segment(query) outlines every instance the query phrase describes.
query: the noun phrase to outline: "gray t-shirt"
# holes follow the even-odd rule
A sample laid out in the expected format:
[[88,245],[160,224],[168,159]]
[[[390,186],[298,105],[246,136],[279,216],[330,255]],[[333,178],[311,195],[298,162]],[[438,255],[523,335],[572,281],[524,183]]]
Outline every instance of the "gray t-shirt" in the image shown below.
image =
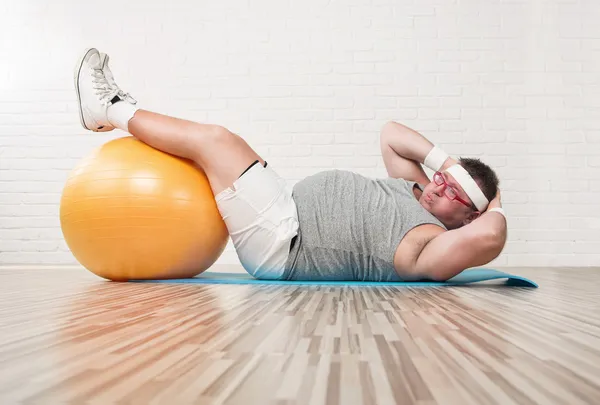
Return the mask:
[[400,242],[408,231],[421,224],[434,224],[446,228],[438,219],[421,206],[413,193],[413,187],[417,182],[391,178],[372,179],[351,171],[327,170],[308,177],[295,184],[293,191],[293,197],[297,207],[299,219],[299,229],[297,238],[286,263],[283,279],[292,280],[345,280],[368,281],[401,281],[393,266],[394,255]]

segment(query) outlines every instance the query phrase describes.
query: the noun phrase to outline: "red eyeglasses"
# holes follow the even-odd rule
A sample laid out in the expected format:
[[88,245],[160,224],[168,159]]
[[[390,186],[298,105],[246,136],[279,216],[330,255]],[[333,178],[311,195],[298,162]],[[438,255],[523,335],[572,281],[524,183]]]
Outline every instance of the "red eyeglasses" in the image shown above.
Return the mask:
[[458,192],[451,186],[446,182],[444,176],[439,172],[435,172],[433,179],[436,185],[444,185],[443,192],[446,197],[451,200],[457,200],[469,208],[473,208],[472,204],[464,200],[458,196]]

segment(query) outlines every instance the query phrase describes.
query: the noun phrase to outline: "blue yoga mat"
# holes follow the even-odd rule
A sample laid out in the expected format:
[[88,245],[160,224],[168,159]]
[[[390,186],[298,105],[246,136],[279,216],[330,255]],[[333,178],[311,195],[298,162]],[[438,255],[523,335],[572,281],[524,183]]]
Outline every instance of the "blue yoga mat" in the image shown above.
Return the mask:
[[539,288],[536,283],[526,278],[502,272],[497,270],[484,268],[475,268],[464,271],[455,277],[444,282],[423,281],[397,282],[346,281],[296,281],[274,280],[263,280],[257,279],[245,273],[228,273],[206,272],[199,275],[193,278],[181,279],[155,280],[131,280],[136,282],[157,283],[187,283],[210,284],[261,284],[284,285],[326,285],[339,286],[343,285],[360,286],[394,286],[399,287],[408,286],[412,287],[431,286],[456,286],[497,279],[506,279],[504,285],[510,286]]

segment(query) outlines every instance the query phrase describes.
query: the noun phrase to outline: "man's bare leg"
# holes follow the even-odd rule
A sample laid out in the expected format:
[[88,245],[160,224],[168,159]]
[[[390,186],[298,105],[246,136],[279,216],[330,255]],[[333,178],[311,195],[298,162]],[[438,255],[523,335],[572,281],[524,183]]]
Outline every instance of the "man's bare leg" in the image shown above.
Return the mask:
[[232,186],[233,182],[257,159],[264,166],[265,162],[247,143],[244,139],[219,125],[203,124],[159,114],[143,110],[138,110],[128,124],[128,131],[139,140],[159,150],[194,161],[200,167],[205,171],[215,195],[227,188]]
[[215,195],[227,188],[257,159],[264,167],[265,162],[242,138],[219,125],[201,124],[190,121],[167,116],[139,109],[134,106],[135,101],[118,87],[108,65],[108,56],[91,47],[84,52],[75,69],[75,86],[79,104],[80,119],[84,128],[99,132],[110,131],[116,127],[128,132],[141,141],[161,151],[194,161],[206,174]]

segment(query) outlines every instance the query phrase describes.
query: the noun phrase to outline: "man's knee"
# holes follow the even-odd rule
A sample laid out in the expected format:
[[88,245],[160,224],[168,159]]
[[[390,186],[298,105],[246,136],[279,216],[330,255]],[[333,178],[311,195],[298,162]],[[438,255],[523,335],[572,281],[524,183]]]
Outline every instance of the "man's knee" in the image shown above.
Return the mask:
[[210,141],[216,142],[220,142],[229,140],[235,137],[236,135],[223,126],[217,125],[211,125],[208,133]]

